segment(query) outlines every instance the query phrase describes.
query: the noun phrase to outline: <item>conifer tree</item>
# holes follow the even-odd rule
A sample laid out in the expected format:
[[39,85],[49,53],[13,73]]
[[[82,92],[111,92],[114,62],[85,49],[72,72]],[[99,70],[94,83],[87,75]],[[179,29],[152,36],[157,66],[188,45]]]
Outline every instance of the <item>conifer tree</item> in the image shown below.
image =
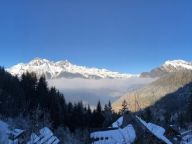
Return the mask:
[[96,128],[100,128],[103,127],[103,123],[105,119],[104,118],[102,111],[102,109],[100,101],[97,103],[97,105],[96,109],[93,114],[94,116],[93,115],[95,126]]
[[122,104],[122,108],[120,112],[122,113],[120,114],[122,114],[127,111],[128,111],[128,104],[126,100],[123,100]]
[[103,125],[105,126],[103,127],[108,127],[112,122],[112,110],[111,103],[110,100],[108,104],[109,105],[105,104],[104,113],[105,120]]

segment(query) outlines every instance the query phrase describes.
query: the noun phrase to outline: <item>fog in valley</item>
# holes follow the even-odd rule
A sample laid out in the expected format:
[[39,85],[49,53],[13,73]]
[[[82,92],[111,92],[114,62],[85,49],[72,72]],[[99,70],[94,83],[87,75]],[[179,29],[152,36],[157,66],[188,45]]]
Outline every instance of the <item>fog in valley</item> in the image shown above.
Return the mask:
[[66,101],[76,102],[81,101],[85,104],[90,104],[91,106],[95,106],[99,100],[100,100],[102,104],[108,103],[109,99],[112,103],[113,102],[126,93],[142,87],[147,84],[151,83],[154,79],[148,78],[141,78],[137,77],[139,78],[119,79],[83,79],[79,78],[71,79],[56,79],[48,80],[48,84],[51,86],[54,86],[62,92],[63,92],[65,97]]

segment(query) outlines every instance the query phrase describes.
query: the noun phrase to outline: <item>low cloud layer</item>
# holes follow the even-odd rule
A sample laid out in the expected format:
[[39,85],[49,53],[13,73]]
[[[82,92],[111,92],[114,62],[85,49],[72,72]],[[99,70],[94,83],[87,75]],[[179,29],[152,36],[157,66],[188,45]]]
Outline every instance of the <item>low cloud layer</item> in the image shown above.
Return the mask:
[[50,86],[54,86],[62,92],[63,92],[67,101],[75,102],[79,101],[83,101],[86,104],[91,104],[89,105],[95,106],[99,99],[104,105],[104,103],[108,103],[109,100],[113,102],[121,96],[128,92],[143,86],[153,81],[153,79],[147,78],[140,78],[120,79],[101,79],[97,80],[93,79],[83,79],[77,78],[75,79],[57,79],[49,80],[48,82]]

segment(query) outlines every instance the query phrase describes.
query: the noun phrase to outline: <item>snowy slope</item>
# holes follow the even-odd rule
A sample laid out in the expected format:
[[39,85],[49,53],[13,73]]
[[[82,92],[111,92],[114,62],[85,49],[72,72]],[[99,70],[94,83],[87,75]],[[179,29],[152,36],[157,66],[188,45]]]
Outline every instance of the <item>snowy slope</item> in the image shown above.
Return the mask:
[[92,79],[107,78],[126,78],[135,77],[139,75],[123,74],[117,72],[113,72],[105,69],[92,68],[88,68],[83,66],[79,66],[72,64],[66,60],[65,61],[61,61],[55,62],[44,59],[38,58],[36,58],[34,59],[28,63],[20,63],[12,67],[7,69],[7,71],[11,73],[12,75],[16,75],[20,77],[23,73],[30,72],[34,72],[38,75],[37,76],[45,75],[47,79],[64,78],[85,78],[89,79],[94,78]]
[[168,72],[173,72],[181,70],[192,70],[192,62],[188,62],[183,60],[175,60],[171,61],[169,60],[165,62],[161,67],[163,68]]
[[192,62],[190,62],[182,60],[169,60],[167,61],[159,67],[153,69],[149,72],[145,72],[141,74],[141,77],[160,77],[170,73],[181,71],[192,70]]

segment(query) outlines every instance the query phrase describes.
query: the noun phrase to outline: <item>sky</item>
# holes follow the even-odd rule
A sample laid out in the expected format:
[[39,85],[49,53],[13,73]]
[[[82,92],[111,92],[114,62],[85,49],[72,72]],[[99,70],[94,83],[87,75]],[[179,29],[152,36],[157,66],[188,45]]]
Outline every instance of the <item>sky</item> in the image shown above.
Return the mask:
[[9,67],[20,62],[27,62],[36,57],[44,58],[55,61],[66,59],[75,64],[79,65],[102,68],[106,68],[115,71],[131,73],[138,73],[151,70],[153,68],[158,66],[167,60],[180,59],[192,61],[192,0],[187,0],[183,1],[179,0],[94,0],[5,0],[7,1],[0,0],[0,66]]

